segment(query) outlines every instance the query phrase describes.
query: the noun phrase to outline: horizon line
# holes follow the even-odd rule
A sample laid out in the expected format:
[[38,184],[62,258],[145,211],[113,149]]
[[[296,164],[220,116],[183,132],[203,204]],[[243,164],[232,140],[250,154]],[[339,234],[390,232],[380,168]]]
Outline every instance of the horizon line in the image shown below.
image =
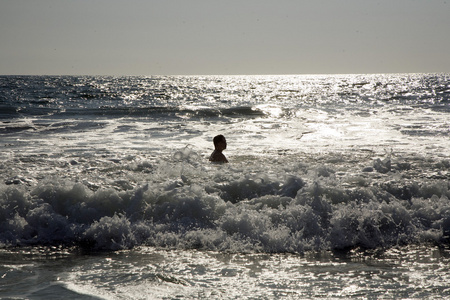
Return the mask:
[[434,72],[379,72],[357,73],[296,73],[270,73],[248,74],[145,74],[81,74],[0,74],[0,76],[65,76],[98,76],[137,77],[141,76],[148,77],[181,76],[246,76],[322,76],[329,75],[327,76],[336,75],[381,75],[392,74],[390,75],[399,74],[450,74],[450,72],[440,71]]

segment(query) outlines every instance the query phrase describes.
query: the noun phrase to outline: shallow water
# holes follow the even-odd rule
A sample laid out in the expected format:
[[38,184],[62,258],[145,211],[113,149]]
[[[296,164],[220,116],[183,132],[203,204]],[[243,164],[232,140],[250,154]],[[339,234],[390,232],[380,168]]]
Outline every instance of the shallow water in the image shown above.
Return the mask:
[[326,298],[339,299],[358,298],[381,299],[439,299],[450,296],[448,263],[450,258],[449,249],[427,246],[408,246],[381,251],[365,252],[356,251],[344,252],[312,252],[301,255],[287,254],[256,254],[226,253],[190,250],[161,250],[145,247],[127,251],[88,254],[64,252],[59,249],[29,249],[2,251],[1,255],[4,262],[1,292],[4,298],[42,299],[67,297],[81,299],[208,299],[297,299]]

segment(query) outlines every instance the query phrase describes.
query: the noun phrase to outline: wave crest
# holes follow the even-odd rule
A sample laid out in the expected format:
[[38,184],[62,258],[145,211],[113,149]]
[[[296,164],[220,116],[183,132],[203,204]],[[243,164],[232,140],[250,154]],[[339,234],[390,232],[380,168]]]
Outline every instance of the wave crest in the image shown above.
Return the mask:
[[[233,173],[234,181],[228,176],[214,177],[209,181],[196,182],[194,177],[206,171],[203,166],[185,160],[174,162],[175,165],[193,168],[199,173],[191,173],[192,178],[183,175],[174,180],[160,180],[169,173],[154,172],[154,180],[130,190],[103,188],[93,191],[83,184],[56,180],[38,183],[31,191],[20,185],[0,185],[0,241],[3,246],[55,244],[74,245],[101,250],[127,249],[142,245],[166,248],[196,248],[219,251],[244,252],[302,252],[310,250],[326,250],[350,248],[375,248],[416,243],[429,243],[447,244],[450,231],[450,193],[447,179],[434,179],[418,182],[403,183],[402,189],[390,183],[368,185],[366,181],[349,178],[350,185],[337,178],[332,168],[325,174],[322,167],[315,167],[302,175],[278,176],[243,174],[237,177],[231,169],[222,171]],[[410,191],[406,198],[405,190]],[[174,177],[178,171],[173,169]]]

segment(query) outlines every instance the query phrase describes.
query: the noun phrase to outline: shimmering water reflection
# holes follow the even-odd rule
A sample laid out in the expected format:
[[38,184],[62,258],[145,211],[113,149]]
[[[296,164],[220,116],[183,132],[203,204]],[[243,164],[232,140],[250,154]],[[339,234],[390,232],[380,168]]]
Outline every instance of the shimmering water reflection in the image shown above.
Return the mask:
[[354,250],[350,252],[313,252],[302,255],[290,254],[247,254],[208,252],[191,250],[158,250],[146,247],[123,252],[76,257],[69,270],[60,270],[58,282],[74,292],[110,299],[118,299],[125,297],[136,299],[172,299],[176,298],[191,299],[203,299],[209,297],[223,299],[284,299],[315,298],[367,298],[388,299],[397,298],[420,299],[439,299],[450,295],[448,284],[450,277],[450,272],[447,267],[450,262],[450,250],[436,247],[409,246],[385,251],[366,251]]

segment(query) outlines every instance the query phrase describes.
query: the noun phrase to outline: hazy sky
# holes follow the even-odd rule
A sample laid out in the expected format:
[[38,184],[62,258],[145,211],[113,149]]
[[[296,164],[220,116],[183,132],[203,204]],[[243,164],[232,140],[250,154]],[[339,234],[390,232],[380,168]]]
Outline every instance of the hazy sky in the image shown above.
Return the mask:
[[450,0],[271,0],[216,1],[212,0],[90,0],[0,0],[0,74],[95,75],[220,74],[292,74],[337,73],[437,72],[450,72]]

